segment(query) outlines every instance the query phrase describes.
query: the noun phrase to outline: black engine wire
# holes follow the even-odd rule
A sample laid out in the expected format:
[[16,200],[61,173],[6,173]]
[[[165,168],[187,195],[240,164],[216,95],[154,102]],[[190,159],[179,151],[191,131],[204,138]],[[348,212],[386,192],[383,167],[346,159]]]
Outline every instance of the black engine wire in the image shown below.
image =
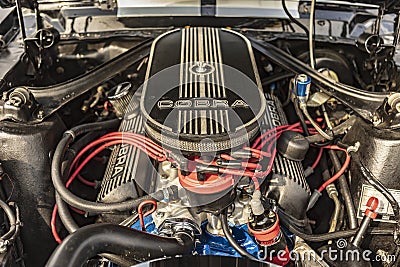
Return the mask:
[[227,210],[225,209],[219,216],[224,234],[229,243],[239,254],[252,260],[259,261],[258,259],[248,252],[237,243],[230,230],[230,228],[228,224],[227,214]]
[[309,32],[306,26],[301,23],[296,19],[292,16],[288,9],[287,10],[286,1],[284,0],[282,0],[282,6],[284,10],[284,11],[288,17],[290,21],[297,25],[298,26],[305,32],[308,37],[309,33]]

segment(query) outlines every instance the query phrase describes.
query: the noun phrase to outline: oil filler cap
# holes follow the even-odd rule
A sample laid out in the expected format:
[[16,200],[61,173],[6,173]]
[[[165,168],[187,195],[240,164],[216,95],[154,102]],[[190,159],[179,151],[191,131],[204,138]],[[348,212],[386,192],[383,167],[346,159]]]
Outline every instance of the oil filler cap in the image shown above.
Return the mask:
[[118,117],[122,118],[127,111],[130,110],[134,110],[138,107],[132,107],[132,105],[137,106],[138,104],[137,102],[133,101],[132,100],[135,91],[132,87],[132,84],[129,82],[123,82],[111,89],[111,93],[108,95],[108,99],[114,108],[116,113]]
[[299,133],[291,131],[286,131],[281,134],[278,140],[277,144],[277,148],[278,152],[288,159],[296,161],[300,161],[304,160],[309,148],[309,143],[304,136]]

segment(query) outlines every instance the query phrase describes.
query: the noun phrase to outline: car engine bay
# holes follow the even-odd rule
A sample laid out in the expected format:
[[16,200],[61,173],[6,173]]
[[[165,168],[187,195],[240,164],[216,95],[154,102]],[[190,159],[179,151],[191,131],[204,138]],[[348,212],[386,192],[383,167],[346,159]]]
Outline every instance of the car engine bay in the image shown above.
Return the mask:
[[220,17],[210,14],[214,4],[201,4],[202,16],[121,16],[124,1],[71,1],[62,5],[58,1],[0,1],[6,13],[0,26],[0,65],[2,97],[0,101],[0,206],[4,213],[1,217],[0,266],[225,266],[400,266],[400,130],[400,60],[397,49],[400,36],[400,8],[395,1],[365,1],[361,4],[336,1],[287,1],[300,12],[293,18],[284,1],[278,1],[283,17]]

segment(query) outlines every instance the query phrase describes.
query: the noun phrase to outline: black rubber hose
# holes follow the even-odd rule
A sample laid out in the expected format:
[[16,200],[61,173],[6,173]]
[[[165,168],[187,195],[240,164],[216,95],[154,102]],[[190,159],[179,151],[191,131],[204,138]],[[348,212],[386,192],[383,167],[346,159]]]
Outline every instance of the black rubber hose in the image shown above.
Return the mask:
[[194,247],[194,243],[193,238],[186,234],[182,233],[175,238],[163,237],[113,224],[95,224],[81,228],[66,238],[56,249],[51,256],[46,265],[48,267],[56,267],[60,266],[67,267],[72,267],[81,266],[89,259],[101,253],[110,253],[123,256],[130,256],[140,261],[142,261],[170,256],[190,254]]
[[252,255],[239,245],[234,238],[231,233],[228,223],[226,212],[226,210],[219,215],[219,216],[224,234],[230,244],[239,254],[252,260],[259,261],[259,260]]
[[282,73],[284,74],[279,73],[279,74],[265,78],[266,79],[262,81],[262,86],[264,87],[269,85],[275,83],[284,79],[287,79],[292,77],[295,75],[292,73]]
[[[279,217],[281,222],[289,231],[303,239],[307,241],[314,242],[324,242],[330,240],[344,238],[352,237],[357,233],[358,229],[345,230],[333,232],[321,234],[308,234],[303,232],[293,225],[283,217]],[[394,229],[380,228],[374,228],[370,227],[367,232],[368,234],[375,235],[393,235],[395,230]]]
[[0,237],[0,240],[6,240],[11,238],[14,234],[16,230],[16,220],[15,215],[13,211],[8,204],[1,200],[0,201],[0,206],[3,210],[5,214],[8,219],[10,227],[8,231],[4,235]]
[[95,131],[87,133],[80,138],[76,141],[69,147],[67,151],[68,155],[65,156],[68,156],[75,157],[87,144],[100,137],[106,133],[106,131],[100,131]]
[[[340,188],[340,192],[342,196],[347,213],[349,222],[349,227],[350,229],[354,229],[358,227],[358,223],[356,215],[355,207],[353,201],[348,184],[347,180],[345,176],[346,175],[341,175],[338,180]],[[335,171],[339,171],[341,168],[341,164],[337,155],[335,151],[329,149],[328,153],[335,169]]]
[[289,18],[290,20],[291,21],[297,25],[305,32],[308,37],[309,33],[309,32],[306,26],[301,23],[296,19],[292,16],[288,9],[287,10],[286,1],[284,0],[280,1],[282,2],[282,6],[284,10],[284,11]]
[[69,233],[72,233],[79,229],[79,227],[70,213],[68,205],[63,201],[57,192],[55,197],[58,210],[58,214],[62,222],[66,229]]
[[[66,229],[70,234],[76,231],[80,228],[75,221],[70,212],[68,205],[62,200],[60,196],[56,192],[56,203],[58,207],[58,213],[61,220]],[[126,258],[121,257],[121,256],[108,253],[103,253],[99,255],[99,256],[103,257],[122,267],[126,267],[134,265],[136,262],[133,261]]]
[[310,226],[311,219],[310,221],[308,218],[302,219],[298,219],[287,213],[282,209],[278,207],[278,213],[279,217],[283,216],[288,221],[290,221],[290,224],[294,225],[301,228],[305,228]]
[[297,102],[293,103],[295,110],[296,113],[298,117],[305,136],[309,136],[310,135],[309,132],[308,127],[305,120],[304,116],[301,110],[300,111],[299,103],[296,101]]
[[[86,145],[94,140],[99,138],[107,132],[108,131],[94,131],[85,134],[68,147],[68,149],[66,150],[62,165],[63,180],[65,183],[66,176],[67,178],[66,172],[70,169],[70,165],[72,161],[76,156]],[[100,184],[96,183],[95,189],[96,188],[100,185]],[[91,181],[94,182],[98,182],[96,181]]]
[[[63,172],[68,169],[69,165],[71,161],[78,153],[84,147],[89,143],[95,139],[100,137],[104,132],[113,128],[116,128],[120,122],[117,118],[113,120],[105,121],[101,122],[97,122],[79,125],[79,127],[72,128],[69,134],[73,134],[74,143],[69,146],[65,153],[62,166]],[[77,135],[75,133],[76,130],[80,131],[81,126],[90,128],[94,130],[85,133],[87,134],[82,134],[83,136],[76,140]],[[97,124],[104,125],[104,129],[102,130],[96,127]],[[62,176],[65,178],[65,175]]]
[[[159,200],[164,199],[165,195],[163,190],[160,190],[154,193],[139,198],[116,203],[101,203],[89,201],[81,198],[75,195],[65,187],[62,177],[62,170],[61,165],[67,148],[73,141],[75,137],[88,132],[102,130],[106,128],[114,128],[119,124],[119,120],[111,120],[113,121],[100,122],[81,125],[73,128],[65,132],[62,138],[59,142],[55,150],[52,161],[51,175],[53,184],[60,197],[68,204],[74,207],[92,214],[107,213],[118,211],[123,211],[135,209],[143,200],[150,199],[155,199]],[[173,191],[177,188],[169,188]]]
[[82,134],[91,132],[96,131],[111,129],[116,128],[118,127],[120,123],[120,119],[112,119],[112,120],[96,122],[83,124],[76,126],[65,132],[65,133],[69,133],[73,135],[74,137],[77,136],[82,135]]
[[[55,197],[56,202],[58,209],[58,214],[63,224],[68,232],[72,233],[79,229],[79,227],[76,223],[70,212],[68,205],[64,202],[56,190]],[[71,158],[75,157],[78,152],[88,143],[101,134],[101,131],[93,131],[87,133],[70,147],[66,152],[71,154]],[[111,125],[113,126],[114,121]],[[116,121],[115,123],[117,123],[117,119]],[[107,128],[109,127],[104,127]]]

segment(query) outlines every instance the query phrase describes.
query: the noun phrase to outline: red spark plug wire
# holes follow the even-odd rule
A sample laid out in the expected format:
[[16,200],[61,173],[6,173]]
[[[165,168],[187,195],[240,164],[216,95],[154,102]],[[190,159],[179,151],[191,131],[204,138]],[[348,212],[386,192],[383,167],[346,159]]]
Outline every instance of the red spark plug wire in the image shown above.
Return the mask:
[[319,163],[322,157],[323,152],[323,148],[320,148],[318,153],[317,157],[311,167],[314,171],[315,170]]
[[329,179],[320,186],[318,190],[320,193],[330,184],[334,182],[345,172],[348,167],[350,163],[350,156],[348,153],[346,149],[339,147],[336,145],[333,145],[324,147],[326,149],[338,150],[343,151],[346,153],[346,157],[345,161],[340,170]]
[[[147,138],[140,139],[139,135],[135,134],[119,133],[111,133],[96,140],[87,145],[84,149],[80,151],[71,164],[70,171],[72,171],[79,161],[82,156],[89,150],[95,147],[100,144],[103,144],[89,154],[79,165],[73,172],[66,184],[67,189],[71,184],[79,175],[79,174],[89,161],[95,157],[101,152],[107,148],[114,145],[126,143],[135,146],[140,149],[154,159],[161,161],[167,160],[163,152],[161,147],[152,142],[148,142]],[[54,237],[57,242],[61,243],[62,241],[57,232],[56,227],[56,217],[58,209],[56,204],[53,209],[51,221],[51,230]],[[75,209],[79,213],[83,213],[80,211]],[[147,144],[151,145],[148,147],[145,145]]]

